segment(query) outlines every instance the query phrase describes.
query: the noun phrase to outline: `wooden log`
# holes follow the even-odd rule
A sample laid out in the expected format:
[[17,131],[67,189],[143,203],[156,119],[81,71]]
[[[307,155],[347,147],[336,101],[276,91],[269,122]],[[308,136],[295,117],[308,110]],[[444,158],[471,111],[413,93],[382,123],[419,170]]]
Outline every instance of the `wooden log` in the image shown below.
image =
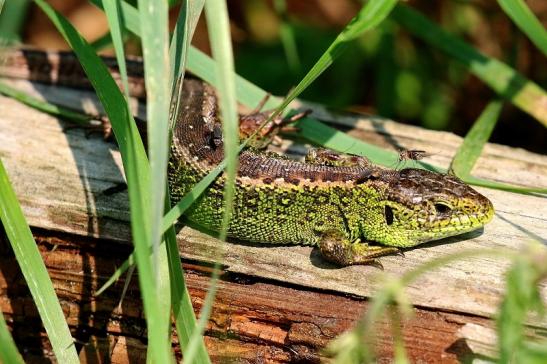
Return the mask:
[[[224,272],[220,281],[218,293],[206,333],[206,344],[215,361],[224,362],[228,359],[251,363],[259,362],[284,363],[300,360],[318,362],[324,356],[319,352],[328,342],[352,326],[369,305],[368,299],[274,282],[246,275]],[[95,297],[94,293],[130,252],[129,246],[118,242],[95,239],[45,230],[35,230],[34,234],[69,324],[79,347],[83,347],[80,356],[90,362],[94,358],[105,358],[110,354],[113,363],[128,363],[128,356],[137,360],[145,357],[146,329],[136,278],[132,279],[126,295],[120,305],[121,291],[125,281],[121,279],[101,296]],[[414,361],[439,362],[454,362],[470,354],[466,346],[458,343],[460,329],[464,324],[491,325],[488,319],[416,308],[412,319],[403,322],[403,331],[409,356]],[[8,243],[4,239],[0,246],[0,307],[13,329],[18,345],[30,357],[38,358],[41,350],[46,358],[51,356],[51,349],[41,329],[39,317]],[[196,262],[185,262],[186,279],[196,313],[201,309],[208,285],[210,269]],[[378,324],[376,349],[380,358],[392,356],[391,324],[386,316]],[[172,337],[176,347],[177,338]]]
[[[84,344],[103,336],[144,339],[145,332],[138,292],[132,287],[121,312],[114,312],[122,285],[96,300],[91,295],[128,253],[130,236],[127,193],[108,195],[104,191],[123,182],[121,159],[115,145],[103,141],[101,136],[86,137],[83,130],[71,129],[63,132],[66,123],[0,96],[0,154],[30,224],[36,228],[38,240],[70,325],[76,331],[88,330],[81,340]],[[366,299],[375,293],[381,273],[376,268],[364,266],[336,268],[323,261],[315,249],[300,246],[280,247],[227,243],[222,261],[224,276],[207,333],[212,356],[218,359],[239,357],[250,362],[257,360],[280,362],[307,357],[315,360],[320,357],[318,349],[351,325],[368,305]],[[504,288],[503,275],[508,266],[507,261],[482,256],[458,261],[423,276],[405,290],[417,307],[415,319],[403,325],[410,357],[419,361],[454,360],[465,351],[466,344],[455,334],[462,325],[477,323],[488,328],[492,323],[486,319],[495,313]],[[495,248],[522,249],[532,238],[545,242],[547,207],[542,197],[477,188],[494,202],[496,217],[483,231],[428,244],[405,251],[405,258],[397,256],[382,258],[385,273],[398,276],[432,259],[471,248]],[[347,129],[354,136],[387,148],[423,149],[435,152],[428,161],[444,167],[462,139],[450,133],[429,131],[385,120],[352,115],[334,115],[314,106],[314,114],[324,121]],[[474,171],[477,176],[525,186],[546,186],[547,157],[524,151],[488,143]],[[183,260],[188,264],[188,280],[196,310],[200,308],[208,280],[205,267],[213,261],[219,241],[185,226],[177,235]],[[3,311],[12,316],[14,324],[31,313],[33,305],[28,296],[21,301],[10,292],[24,287],[21,276],[2,268],[5,284],[0,288]],[[391,357],[391,339],[388,321],[380,323],[378,346],[380,358]],[[47,86],[35,86],[44,97],[65,105],[73,90],[57,86],[54,93],[47,93]],[[302,147],[287,143],[289,153],[300,154]],[[92,94],[79,91],[84,99],[96,102]],[[542,282],[541,291],[547,297],[547,285]],[[546,328],[547,322],[534,322],[538,327]],[[47,251],[57,244],[59,249]]]

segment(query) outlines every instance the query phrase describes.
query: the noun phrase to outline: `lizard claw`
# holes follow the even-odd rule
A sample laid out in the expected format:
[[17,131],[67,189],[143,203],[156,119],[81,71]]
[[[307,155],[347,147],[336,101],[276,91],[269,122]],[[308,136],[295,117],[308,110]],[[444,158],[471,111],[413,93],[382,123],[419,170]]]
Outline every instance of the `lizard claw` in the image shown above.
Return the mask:
[[384,267],[382,263],[377,259],[373,259],[370,263],[367,264],[369,265],[379,269],[380,270],[384,271]]

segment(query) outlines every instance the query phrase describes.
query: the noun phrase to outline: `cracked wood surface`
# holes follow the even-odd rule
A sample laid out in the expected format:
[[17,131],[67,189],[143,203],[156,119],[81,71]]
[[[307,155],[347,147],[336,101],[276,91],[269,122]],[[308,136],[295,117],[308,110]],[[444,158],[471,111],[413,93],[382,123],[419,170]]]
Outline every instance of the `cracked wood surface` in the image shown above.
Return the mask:
[[[220,281],[214,307],[205,332],[205,341],[214,362],[258,363],[317,362],[323,357],[320,351],[328,342],[352,326],[369,304],[365,299],[326,292],[282,285],[276,282],[265,282],[253,277],[224,272]],[[79,355],[87,363],[98,363],[89,358],[111,358],[112,363],[144,363],[146,345],[146,329],[137,280],[132,279],[125,297],[119,306],[124,277],[99,297],[92,295],[130,252],[130,247],[122,242],[106,241],[35,228],[34,234],[72,333],[78,344],[84,346]],[[402,331],[409,357],[414,362],[454,362],[472,354],[465,343],[459,339],[459,332],[465,324],[492,326],[488,319],[416,308],[411,319],[403,321]],[[24,349],[26,362],[44,362],[53,358],[46,335],[40,334],[41,323],[25,283],[8,243],[0,237],[0,308],[8,320],[19,348]],[[194,263],[185,263],[186,280],[196,313],[201,309],[208,287],[210,268]],[[388,318],[383,316],[378,323],[376,346],[378,358],[392,358],[393,339]],[[175,353],[180,356],[177,337],[173,336]]]
[[[53,117],[39,112],[0,95],[0,155],[31,226],[55,232],[113,240],[123,245],[130,239],[128,203],[126,192],[107,195],[102,192],[123,182],[121,159],[115,145],[103,141],[99,134],[86,138],[84,131],[76,129],[63,131],[66,124]],[[369,298],[378,286],[377,279],[380,272],[376,268],[364,266],[336,268],[323,261],[317,251],[309,247],[296,246],[286,247],[227,243],[223,262],[224,272],[247,275],[274,282],[330,291],[334,296],[348,294]],[[547,229],[547,205],[543,197],[476,188],[491,199],[496,209],[495,219],[481,232],[447,239],[405,251],[405,257],[394,256],[381,258],[386,273],[398,276],[431,259],[473,248],[497,248],[522,249],[532,238],[546,243]],[[426,274],[406,289],[412,302],[427,311],[449,312],[488,317],[495,312],[504,288],[503,275],[509,264],[506,260],[483,256],[459,261]],[[387,148],[425,149],[434,153],[426,161],[446,167],[462,139],[450,133],[429,131],[384,120],[352,115],[332,115],[317,107],[313,114],[322,120],[349,130],[351,135]],[[504,146],[488,144],[473,173],[478,177],[526,186],[546,187],[547,157]],[[177,233],[182,257],[197,262],[210,263],[219,245],[217,240],[186,226]],[[45,98],[77,109],[97,104],[96,99],[87,91],[32,84],[24,81],[10,81],[12,85],[34,90]],[[286,333],[273,330],[267,340],[278,343],[287,339]],[[262,330],[261,324],[244,322],[247,336]],[[303,147],[286,143],[291,154],[302,154]],[[96,240],[108,250],[109,240]],[[543,282],[542,291],[547,297],[547,285]],[[359,310],[352,313],[352,319],[358,318]],[[545,322],[533,322],[539,326],[547,327]],[[443,330],[432,331],[436,335]]]

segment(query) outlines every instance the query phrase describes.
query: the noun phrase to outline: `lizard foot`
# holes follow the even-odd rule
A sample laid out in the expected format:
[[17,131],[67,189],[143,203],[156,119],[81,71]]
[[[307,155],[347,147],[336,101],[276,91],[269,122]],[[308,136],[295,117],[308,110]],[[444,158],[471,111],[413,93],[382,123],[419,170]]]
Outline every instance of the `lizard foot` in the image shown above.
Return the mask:
[[362,264],[366,264],[373,265],[382,269],[384,268],[379,261],[374,258],[401,252],[399,248],[393,247],[369,245],[368,243],[363,243],[358,239],[355,241],[351,241],[338,232],[326,232],[322,237],[318,245],[323,256],[328,260],[339,265],[344,266]]

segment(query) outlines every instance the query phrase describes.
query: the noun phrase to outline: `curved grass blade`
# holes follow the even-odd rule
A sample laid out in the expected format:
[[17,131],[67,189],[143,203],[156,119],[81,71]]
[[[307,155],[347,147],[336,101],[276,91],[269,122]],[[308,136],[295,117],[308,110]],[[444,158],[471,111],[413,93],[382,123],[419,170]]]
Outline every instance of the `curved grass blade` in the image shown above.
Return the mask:
[[368,158],[374,163],[387,166],[392,165],[397,159],[397,154],[393,152],[384,149],[364,142],[345,133],[339,131],[323,123],[307,118],[303,118],[296,125],[299,130],[298,135],[315,144],[331,149],[346,153],[364,156]]
[[469,70],[502,97],[532,116],[545,126],[547,126],[547,93],[542,88],[499,60],[484,55],[462,40],[448,33],[419,13],[407,6],[400,4],[392,11],[392,16],[396,21],[418,37],[463,63]]
[[115,271],[105,283],[93,294],[95,297],[99,296],[108,288],[118,280],[122,275],[125,272],[129,269],[129,267],[134,265],[135,263],[134,253],[132,253],[128,258],[128,259],[124,261],[120,267],[115,270]]
[[0,159],[0,219],[3,225],[24,277],[26,281],[47,333],[57,360],[63,363],[79,363],[73,339],[46,268],[12,187],[3,164]]
[[469,176],[473,167],[478,159],[494,128],[501,112],[503,104],[502,100],[495,100],[488,104],[465,137],[451,162],[449,169],[453,171],[460,178]]
[[[192,46],[188,51],[187,69],[205,81],[216,87],[218,86],[218,80],[215,73],[210,71],[215,69],[215,61],[207,55],[196,48]],[[249,107],[255,107],[268,93],[244,78],[236,74],[236,92],[238,101]],[[273,108],[279,104],[280,99],[276,97],[270,97],[264,107],[266,109]]]
[[465,182],[472,185],[484,187],[506,191],[510,192],[526,194],[542,195],[547,195],[547,188],[543,187],[526,187],[513,185],[500,182],[492,181],[479,178],[471,176],[468,176],[461,179]]
[[498,4],[520,29],[525,33],[532,43],[534,43],[538,49],[542,51],[545,56],[547,56],[547,31],[541,23],[535,16],[523,0],[498,0]]
[[[2,313],[0,311],[0,362],[5,363],[24,364],[23,358],[21,356],[19,352],[11,335]],[[2,5],[0,0],[0,11]]]
[[365,4],[354,18],[347,25],[294,89],[289,94],[278,108],[277,115],[282,111],[322,73],[344,52],[351,43],[355,39],[382,22],[390,13],[397,3],[397,0],[370,0]]
[[167,363],[171,361],[172,357],[162,322],[162,314],[155,288],[153,272],[149,251],[150,243],[148,239],[151,235],[148,210],[149,202],[150,170],[143,146],[134,121],[128,109],[125,99],[103,63],[86,41],[81,37],[68,21],[42,0],[35,0],[36,4],[44,11],[77,55],[87,76],[91,82],[112,124],[113,130],[121,152],[124,169],[127,178],[130,201],[132,235],[134,240],[137,264],[139,271],[139,280],[147,322],[149,343],[151,348],[152,359],[159,363]]

